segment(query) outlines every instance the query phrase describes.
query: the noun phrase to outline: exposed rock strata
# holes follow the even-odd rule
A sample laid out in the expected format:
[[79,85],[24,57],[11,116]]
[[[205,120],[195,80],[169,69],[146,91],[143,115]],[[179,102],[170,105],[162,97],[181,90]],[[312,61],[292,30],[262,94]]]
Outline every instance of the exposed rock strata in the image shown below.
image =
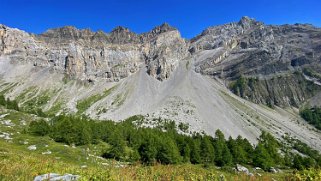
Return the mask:
[[147,66],[150,75],[160,80],[166,79],[175,68],[178,61],[188,56],[188,43],[182,38],[177,30],[167,24],[163,24],[149,32],[138,35],[123,27],[117,27],[111,33],[107,34],[101,31],[93,32],[89,29],[79,30],[74,27],[68,26],[49,30],[42,34],[38,35],[34,35],[15,29],[1,25],[0,30],[0,55],[5,56],[9,56],[12,61],[25,62],[32,62],[35,66],[50,67],[58,71],[63,72],[73,78],[93,80],[100,77],[109,81],[117,81],[128,76],[133,73],[137,72],[140,66]]

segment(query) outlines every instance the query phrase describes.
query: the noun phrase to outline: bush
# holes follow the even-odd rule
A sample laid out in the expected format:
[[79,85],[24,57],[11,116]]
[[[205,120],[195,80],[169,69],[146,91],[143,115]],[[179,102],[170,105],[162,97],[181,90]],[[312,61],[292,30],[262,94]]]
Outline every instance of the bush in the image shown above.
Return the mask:
[[308,108],[300,111],[300,113],[301,117],[305,120],[310,124],[314,126],[318,129],[321,130],[321,108],[315,107],[313,108]]
[[11,100],[8,98],[6,99],[4,95],[1,94],[0,97],[0,105],[4,106],[8,109],[13,109],[19,111],[19,107],[17,101],[15,100]]
[[51,130],[49,124],[44,120],[43,119],[36,121],[32,121],[29,125],[29,130],[28,128],[29,133],[30,133],[37,136],[44,136],[49,134]]

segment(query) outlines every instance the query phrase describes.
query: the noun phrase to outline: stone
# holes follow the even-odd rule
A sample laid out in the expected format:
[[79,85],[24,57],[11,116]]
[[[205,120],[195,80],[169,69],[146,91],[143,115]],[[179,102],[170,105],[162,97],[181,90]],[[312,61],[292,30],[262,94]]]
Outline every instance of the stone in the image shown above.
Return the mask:
[[254,174],[250,172],[250,173],[247,174],[248,176],[253,177],[254,175]]
[[273,167],[272,167],[268,170],[272,173],[278,173],[278,171]]
[[49,174],[45,174],[37,176],[34,179],[34,181],[43,181],[47,180],[54,181],[75,181],[79,179],[80,177],[79,175],[75,175],[69,174],[62,175],[55,173],[47,173]]
[[42,152],[43,155],[49,155],[53,153],[49,150],[45,151],[47,152]]
[[104,163],[100,163],[104,166],[108,166],[110,164],[106,163],[102,162]]
[[10,114],[2,114],[1,116],[0,114],[0,119],[1,119],[7,116],[8,115]]
[[9,136],[9,135],[5,135],[4,138],[6,140],[11,140],[14,139]]
[[31,151],[33,151],[37,149],[36,145],[30,145],[27,149]]
[[225,181],[226,179],[224,175],[225,174],[220,174],[219,179],[221,181]]
[[236,170],[239,172],[243,172],[247,174],[248,176],[249,172],[248,168],[245,167],[239,164],[236,165]]
[[14,126],[16,125],[10,121],[12,120],[3,120],[1,121],[0,122],[0,123],[4,125],[9,127]]
[[20,124],[23,126],[26,126],[27,124],[25,120],[21,120]]
[[13,139],[13,138],[10,137],[12,134],[4,132],[0,134],[0,138],[2,138],[7,141],[9,141]]

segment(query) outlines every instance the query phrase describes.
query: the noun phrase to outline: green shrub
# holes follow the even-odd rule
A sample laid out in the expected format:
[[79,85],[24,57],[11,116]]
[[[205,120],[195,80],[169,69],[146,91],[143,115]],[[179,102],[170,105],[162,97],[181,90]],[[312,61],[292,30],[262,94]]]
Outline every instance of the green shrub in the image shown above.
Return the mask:
[[29,133],[30,133],[37,136],[44,136],[49,134],[51,130],[50,126],[49,125],[45,120],[42,119],[37,121],[32,121],[29,125],[29,130],[28,128]]

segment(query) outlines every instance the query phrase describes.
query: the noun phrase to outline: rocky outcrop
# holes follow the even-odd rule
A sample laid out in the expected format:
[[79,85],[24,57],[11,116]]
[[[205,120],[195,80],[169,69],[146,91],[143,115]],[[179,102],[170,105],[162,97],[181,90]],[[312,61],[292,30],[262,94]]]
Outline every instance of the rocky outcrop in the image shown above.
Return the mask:
[[143,53],[147,67],[147,72],[152,76],[160,80],[163,80],[169,78],[170,74],[176,67],[179,61],[183,59],[189,55],[188,51],[188,44],[185,40],[181,38],[180,33],[175,29],[171,27],[167,24],[160,25],[162,26],[157,27],[150,32],[144,35],[144,39],[151,39],[143,45]]
[[233,92],[238,95],[251,101],[260,104],[264,104],[272,107],[276,105],[284,107],[292,106],[299,107],[302,103],[315,95],[316,93],[321,91],[321,86],[312,82],[314,81],[307,80],[303,74],[299,72],[291,73],[290,74],[278,75],[268,78],[261,79],[259,78],[246,78],[242,77],[235,82],[233,82],[230,86]]

